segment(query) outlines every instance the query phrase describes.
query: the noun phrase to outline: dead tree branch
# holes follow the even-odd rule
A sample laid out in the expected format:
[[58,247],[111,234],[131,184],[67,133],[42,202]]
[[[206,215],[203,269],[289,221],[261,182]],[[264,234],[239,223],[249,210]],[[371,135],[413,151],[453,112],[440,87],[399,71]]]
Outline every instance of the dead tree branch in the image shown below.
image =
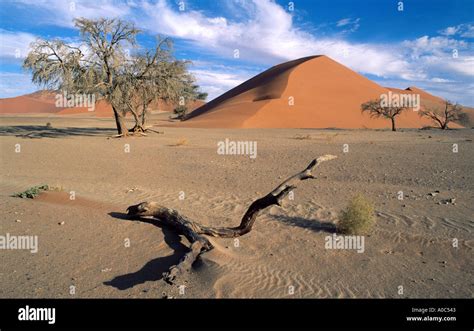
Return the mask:
[[163,275],[165,281],[172,284],[178,275],[189,270],[196,259],[203,253],[213,249],[213,245],[204,235],[215,237],[228,238],[233,238],[241,236],[251,231],[256,219],[260,212],[270,206],[275,205],[280,206],[282,201],[297,185],[301,181],[315,178],[312,172],[316,166],[325,161],[331,160],[337,157],[333,155],[325,155],[315,159],[302,171],[288,178],[279,185],[272,191],[263,197],[256,200],[251,204],[241,220],[240,224],[236,227],[209,227],[193,221],[185,216],[180,214],[176,210],[162,206],[154,202],[145,202],[135,205],[129,206],[127,210],[129,217],[133,218],[137,218],[149,216],[173,228],[180,234],[184,235],[191,244],[190,249],[176,266],[172,266],[168,272]]

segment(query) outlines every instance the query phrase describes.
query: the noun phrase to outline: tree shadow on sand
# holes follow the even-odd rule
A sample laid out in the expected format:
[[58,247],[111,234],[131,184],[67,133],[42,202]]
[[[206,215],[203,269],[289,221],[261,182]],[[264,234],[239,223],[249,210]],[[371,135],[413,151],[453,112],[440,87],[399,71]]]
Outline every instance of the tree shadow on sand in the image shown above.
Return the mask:
[[112,212],[108,215],[122,220],[133,221],[139,221],[155,225],[163,231],[165,243],[174,251],[172,255],[156,258],[148,262],[138,271],[118,276],[109,281],[104,282],[104,285],[111,286],[121,290],[125,290],[148,281],[155,281],[163,279],[163,273],[168,271],[170,267],[177,264],[182,257],[189,249],[188,247],[181,243],[181,238],[177,233],[162,225],[156,219],[142,218],[139,220],[129,218],[127,214],[114,212]]
[[300,227],[305,229],[309,229],[315,232],[337,233],[337,229],[335,224],[330,222],[324,222],[314,219],[308,219],[301,217],[296,217],[280,214],[276,215],[271,215],[272,218],[280,222],[291,226]]
[[94,136],[109,137],[116,134],[116,129],[110,128],[98,128],[78,127],[56,128],[50,126],[38,125],[22,125],[20,126],[0,126],[0,136],[13,136],[21,138],[37,139],[44,138],[58,138],[76,136]]

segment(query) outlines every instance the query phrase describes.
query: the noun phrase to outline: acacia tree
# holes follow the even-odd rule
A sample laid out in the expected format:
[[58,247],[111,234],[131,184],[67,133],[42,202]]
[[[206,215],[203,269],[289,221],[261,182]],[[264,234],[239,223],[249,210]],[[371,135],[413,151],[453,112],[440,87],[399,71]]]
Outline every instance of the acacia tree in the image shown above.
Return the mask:
[[112,107],[119,135],[128,135],[124,119],[125,110],[119,106],[123,96],[117,85],[118,79],[123,71],[126,57],[125,44],[132,46],[136,44],[136,36],[139,31],[131,24],[121,20],[105,19],[89,20],[84,18],[74,19],[75,27],[79,29],[81,39],[79,47],[73,47],[60,40],[49,41],[45,40],[38,40],[31,45],[31,50],[24,62],[24,67],[33,73],[33,82],[52,88],[62,90],[68,93],[84,93],[96,95],[96,99],[105,99]]
[[147,130],[145,125],[149,106],[152,101],[157,100],[172,103],[176,103],[186,100],[194,99],[203,94],[194,88],[194,78],[187,70],[188,61],[183,61],[177,60],[172,57],[172,42],[167,38],[163,39],[159,38],[158,45],[154,53],[148,52],[134,56],[130,67],[130,71],[126,76],[120,88],[129,95],[125,99],[127,109],[130,111],[135,119],[136,123],[132,130],[135,132],[143,132]]
[[184,85],[186,86],[185,89],[184,97],[180,98],[178,106],[174,108],[173,113],[178,116],[175,117],[181,120],[186,120],[187,118],[188,110],[187,103],[192,102],[198,100],[203,100],[203,101],[207,99],[208,93],[200,91],[199,85],[194,84],[193,80]]
[[[24,67],[32,72],[34,82],[51,89],[63,90],[68,93],[83,93],[96,95],[96,100],[105,99],[112,107],[119,136],[127,136],[129,132],[125,124],[124,116],[130,111],[137,122],[133,130],[143,131],[146,117],[146,109],[152,100],[160,97],[173,98],[186,90],[182,76],[189,75],[184,64],[172,58],[170,44],[170,40],[160,38],[155,49],[141,54],[131,55],[129,50],[138,48],[136,40],[137,35],[140,31],[133,24],[117,19],[103,19],[91,20],[83,18],[73,20],[80,33],[80,47],[73,47],[60,40],[38,40],[31,45],[31,50],[24,62]],[[137,105],[141,105],[143,111],[140,117]]]
[[32,81],[49,89],[72,89],[76,78],[83,73],[78,70],[80,68],[79,63],[83,55],[81,49],[65,44],[63,41],[56,39],[49,41],[39,39],[31,44],[32,51],[29,53],[24,62],[24,68],[32,70]]
[[396,127],[395,120],[396,116],[400,115],[406,108],[404,107],[382,106],[382,99],[377,99],[366,102],[361,105],[361,112],[369,112],[370,117],[374,118],[378,118],[383,117],[391,120],[392,131],[396,131]]
[[448,128],[448,124],[453,121],[458,121],[465,120],[465,116],[462,110],[462,106],[458,104],[454,104],[447,100],[445,102],[444,109],[439,107],[437,108],[429,108],[420,111],[419,116],[426,117],[430,119],[439,126],[439,128],[444,130]]

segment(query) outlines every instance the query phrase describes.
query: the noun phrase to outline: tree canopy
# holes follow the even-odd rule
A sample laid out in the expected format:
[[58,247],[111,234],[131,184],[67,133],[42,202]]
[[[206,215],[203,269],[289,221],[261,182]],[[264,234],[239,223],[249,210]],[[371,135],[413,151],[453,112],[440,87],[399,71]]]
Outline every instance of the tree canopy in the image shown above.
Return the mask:
[[76,93],[93,94],[96,100],[104,99],[112,106],[119,135],[126,136],[129,131],[125,126],[124,117],[127,113],[132,113],[136,123],[132,131],[144,131],[148,107],[153,100],[159,99],[173,103],[186,102],[207,96],[207,94],[200,92],[194,78],[187,69],[190,62],[176,59],[173,55],[173,44],[171,39],[158,36],[154,49],[143,49],[137,42],[137,35],[142,32],[131,23],[118,19],[108,19],[102,18],[93,20],[82,18],[74,19],[75,26],[80,32],[79,44],[69,44],[59,39],[49,40],[37,39],[31,46],[31,50],[24,62],[24,68],[32,72],[32,81],[49,89],[61,90],[72,94]]
[[392,131],[396,131],[395,118],[399,115],[406,109],[405,107],[391,106],[382,106],[382,99],[377,99],[366,102],[361,105],[361,112],[369,112],[370,117],[374,118],[378,118],[383,117],[391,120],[392,127]]

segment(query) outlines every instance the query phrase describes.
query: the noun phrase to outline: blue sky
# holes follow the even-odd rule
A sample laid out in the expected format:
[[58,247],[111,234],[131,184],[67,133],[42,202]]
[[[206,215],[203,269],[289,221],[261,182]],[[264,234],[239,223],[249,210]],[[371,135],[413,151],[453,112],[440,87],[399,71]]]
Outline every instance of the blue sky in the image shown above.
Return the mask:
[[[78,43],[78,34],[72,23],[73,17],[116,17],[132,21],[145,33],[138,39],[144,47],[152,45],[157,34],[171,36],[175,42],[175,53],[178,58],[192,60],[194,64],[190,68],[203,90],[208,92],[211,99],[277,63],[309,55],[324,54],[383,85],[401,88],[416,86],[435,94],[474,107],[474,1],[470,0],[296,0],[292,1],[250,0],[132,0],[125,1],[105,0],[0,0],[0,97],[9,97],[28,93],[39,89],[31,83],[30,75],[22,70],[21,64],[28,51],[29,44],[37,38],[60,38],[72,43]],[[238,58],[234,57],[236,49],[240,53]]]

